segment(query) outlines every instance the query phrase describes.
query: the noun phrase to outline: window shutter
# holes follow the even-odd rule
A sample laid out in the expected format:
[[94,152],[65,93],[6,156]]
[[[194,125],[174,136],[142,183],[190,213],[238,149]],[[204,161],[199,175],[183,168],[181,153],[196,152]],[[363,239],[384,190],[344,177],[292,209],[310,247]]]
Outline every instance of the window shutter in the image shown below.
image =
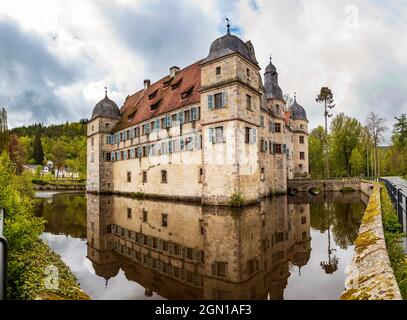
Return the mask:
[[171,118],[168,114],[165,118],[165,122],[166,128],[170,128],[171,126]]
[[209,139],[210,143],[214,143],[213,144],[215,143],[214,128],[209,128]]
[[114,161],[115,159],[115,153],[113,152],[111,152],[111,161]]
[[126,132],[127,131],[124,131],[123,134],[123,141],[127,140],[126,137],[127,139]]
[[226,92],[222,92],[222,108],[225,108],[227,103],[227,96]]
[[178,119],[180,124],[183,124],[184,122],[184,112],[179,112],[178,115]]
[[214,110],[212,109],[214,109],[213,106],[213,95],[209,95],[207,96],[208,102],[208,109]]
[[273,149],[273,154],[277,153],[276,152],[276,147],[274,143],[272,143]]
[[168,153],[172,153],[173,151],[173,146],[172,148],[173,144],[172,141],[169,141],[168,144]]
[[264,151],[267,152],[268,152],[268,144],[266,140],[264,142]]
[[197,112],[197,108],[195,107],[194,106],[191,110],[192,115],[192,119],[193,121],[198,120]]
[[185,142],[184,139],[180,139],[180,151],[183,151],[184,150],[184,146]]
[[287,152],[287,148],[286,144],[283,144],[283,154],[286,154]]
[[250,144],[255,144],[256,142],[256,129],[251,128],[250,131]]

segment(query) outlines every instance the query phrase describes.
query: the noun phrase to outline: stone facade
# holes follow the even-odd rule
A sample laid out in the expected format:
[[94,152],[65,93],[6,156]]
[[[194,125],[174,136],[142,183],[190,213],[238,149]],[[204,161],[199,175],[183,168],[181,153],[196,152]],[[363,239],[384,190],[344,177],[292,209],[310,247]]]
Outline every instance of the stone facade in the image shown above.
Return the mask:
[[147,80],[144,89],[127,98],[120,111],[107,96],[95,108],[92,119],[88,122],[88,178],[87,191],[94,192],[141,193],[148,195],[172,198],[177,197],[198,199],[205,204],[228,205],[235,195],[240,195],[246,203],[258,202],[262,197],[275,193],[285,193],[287,189],[287,179],[308,176],[308,123],[303,108],[295,102],[295,107],[286,106],[284,99],[269,92],[270,83],[281,92],[278,86],[276,69],[271,62],[266,69],[266,75],[273,74],[271,80],[263,84],[253,47],[228,33],[214,42],[208,57],[182,70],[173,67],[170,75],[151,85]]

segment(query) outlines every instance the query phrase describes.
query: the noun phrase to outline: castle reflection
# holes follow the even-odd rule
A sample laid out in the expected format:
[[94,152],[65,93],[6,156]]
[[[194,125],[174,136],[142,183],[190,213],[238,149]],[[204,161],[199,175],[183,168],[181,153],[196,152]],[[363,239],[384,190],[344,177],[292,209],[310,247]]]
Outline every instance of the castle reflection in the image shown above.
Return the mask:
[[301,273],[301,268],[307,264],[311,251],[311,230],[310,203],[298,197],[276,197],[253,206],[237,209],[160,201],[140,200],[113,196],[87,194],[87,221],[88,257],[92,262],[96,275],[106,278],[106,283],[122,269],[127,279],[136,282],[144,287],[146,296],[151,296],[154,292],[163,297],[169,299],[282,299],[291,272]]

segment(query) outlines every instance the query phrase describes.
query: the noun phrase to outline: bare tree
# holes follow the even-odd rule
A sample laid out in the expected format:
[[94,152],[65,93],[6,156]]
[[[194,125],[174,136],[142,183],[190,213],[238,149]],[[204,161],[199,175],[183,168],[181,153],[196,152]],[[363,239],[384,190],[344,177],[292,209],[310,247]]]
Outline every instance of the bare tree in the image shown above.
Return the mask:
[[373,173],[375,177],[380,176],[380,168],[378,152],[378,145],[383,141],[384,137],[384,133],[388,128],[384,125],[385,119],[381,117],[373,112],[368,114],[367,121],[366,120],[368,130],[372,138],[373,142],[374,149],[373,162]]

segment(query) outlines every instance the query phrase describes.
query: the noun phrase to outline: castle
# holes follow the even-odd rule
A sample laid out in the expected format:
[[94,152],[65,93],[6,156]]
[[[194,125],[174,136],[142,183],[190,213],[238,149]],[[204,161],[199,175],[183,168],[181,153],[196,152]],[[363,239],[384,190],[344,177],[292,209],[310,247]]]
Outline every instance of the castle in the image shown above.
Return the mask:
[[120,109],[107,95],[94,107],[92,116],[87,125],[87,192],[127,194],[134,193],[152,197],[198,201],[203,204],[224,205],[230,204],[233,198],[249,202],[257,202],[266,195],[287,192],[287,180],[308,176],[308,122],[304,108],[299,105],[295,97],[292,105],[287,106],[278,83],[278,73],[271,60],[265,69],[263,84],[253,45],[250,41],[244,42],[238,37],[231,34],[228,27],[228,33],[212,43],[207,57],[183,69],[172,67],[169,74],[155,83],[145,80],[143,89],[128,97]]

